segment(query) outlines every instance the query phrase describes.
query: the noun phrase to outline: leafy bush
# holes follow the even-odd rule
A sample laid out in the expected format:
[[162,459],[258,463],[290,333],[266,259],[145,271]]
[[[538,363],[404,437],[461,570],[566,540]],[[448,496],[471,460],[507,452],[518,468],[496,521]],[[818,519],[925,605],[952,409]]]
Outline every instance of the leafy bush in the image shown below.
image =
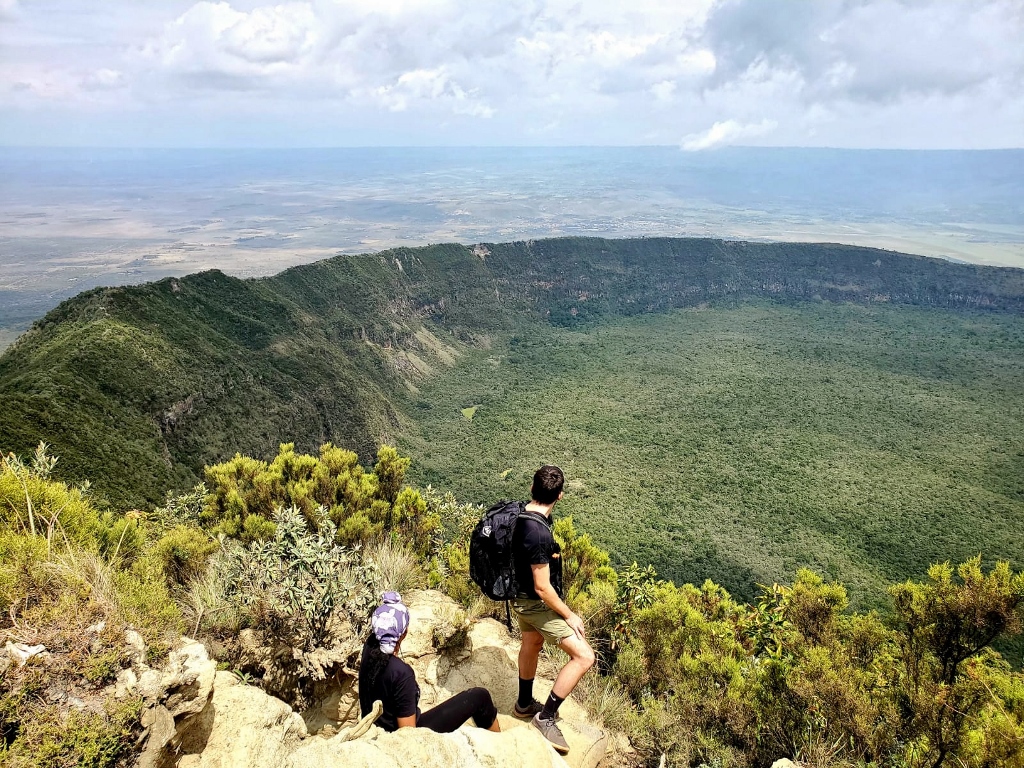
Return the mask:
[[[123,634],[130,627],[140,630],[154,660],[167,650],[183,629],[180,614],[159,571],[147,570],[145,524],[139,512],[121,516],[95,510],[85,488],[71,488],[48,477],[56,462],[41,444],[31,462],[5,455],[0,475],[0,644],[6,640],[44,646],[50,654],[44,668],[36,656],[23,666],[13,664],[0,671],[0,763],[27,768],[82,765],[100,767],[129,764],[137,748],[139,701],[107,702],[102,691],[128,663]],[[93,699],[85,712],[43,696],[43,690],[78,690]]]
[[44,537],[49,548],[67,543],[89,548],[95,546],[99,529],[112,523],[109,518],[101,524],[99,515],[86,498],[86,488],[72,488],[64,483],[50,480],[50,475],[58,460],[48,454],[48,445],[40,442],[30,462],[9,453],[0,457],[0,523],[9,528]]
[[324,509],[314,513],[315,530],[308,529],[308,518],[297,507],[278,508],[272,517],[276,532],[270,541],[257,541],[232,549],[226,565],[231,575],[227,596],[253,614],[256,624],[277,641],[289,647],[305,651],[331,645],[337,631],[343,627],[360,634],[377,597],[371,586],[376,579],[353,552],[335,543],[336,528]]
[[123,703],[109,704],[102,713],[72,710],[65,716],[60,707],[25,701],[15,702],[6,700],[2,693],[2,680],[0,680],[0,732],[3,732],[4,711],[13,704],[22,709],[23,714],[18,723],[17,735],[6,744],[6,739],[0,739],[0,760],[10,768],[114,768],[128,763],[134,751],[140,729],[139,720],[142,703],[140,699],[132,699]]
[[16,614],[51,593],[55,580],[52,572],[45,567],[47,560],[47,546],[42,537],[21,534],[0,527],[0,616]]
[[168,531],[153,544],[147,553],[147,558],[152,558],[161,572],[168,587],[180,587],[187,586],[206,572],[210,557],[217,548],[217,544],[205,531],[184,525],[180,525]]
[[357,454],[328,443],[321,446],[319,456],[296,453],[293,443],[281,444],[278,455],[270,463],[238,455],[230,461],[206,468],[209,489],[199,521],[215,534],[222,533],[245,543],[270,539],[274,534],[273,513],[278,506],[298,509],[310,526],[318,526],[322,508],[334,526],[337,543],[352,546],[379,540],[387,534],[410,546],[422,557],[436,546],[435,534],[441,524],[419,492],[402,484],[409,461],[390,446],[381,446],[373,472],[367,472],[358,462]]
[[892,588],[895,609],[888,625],[873,614],[848,615],[845,589],[804,570],[792,586],[763,586],[761,599],[753,606],[739,605],[715,584],[676,586],[647,577],[635,566],[618,575],[619,599],[611,622],[594,630],[619,638],[611,672],[616,688],[629,697],[632,712],[623,722],[635,747],[651,758],[662,752],[678,764],[762,765],[785,755],[818,766],[898,765],[904,768],[938,768],[944,765],[983,768],[1019,764],[1024,740],[1024,676],[1012,671],[989,646],[1000,634],[1020,632],[1024,574],[1015,574],[1002,562],[985,574],[978,558],[953,569],[947,564],[932,567],[927,584],[908,582]]

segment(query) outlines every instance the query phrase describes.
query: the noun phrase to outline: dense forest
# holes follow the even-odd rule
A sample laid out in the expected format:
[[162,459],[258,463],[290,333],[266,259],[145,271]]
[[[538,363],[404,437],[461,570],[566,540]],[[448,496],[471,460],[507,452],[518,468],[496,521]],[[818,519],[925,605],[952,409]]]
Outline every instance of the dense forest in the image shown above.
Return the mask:
[[521,495],[534,465],[547,460],[565,463],[573,484],[565,505],[620,565],[637,560],[680,582],[713,578],[744,599],[753,599],[755,584],[787,578],[806,565],[849,584],[855,605],[876,605],[892,580],[923,574],[930,562],[976,556],[1023,559],[1024,436],[1024,271],[963,265],[858,247],[660,239],[623,240],[565,239],[475,246],[443,245],[326,260],[265,279],[238,280],[214,271],[135,287],[92,290],[58,306],[0,358],[0,447],[25,455],[44,439],[61,458],[57,476],[69,481],[91,480],[95,503],[119,509],[161,502],[167,492],[187,492],[210,465],[239,453],[269,458],[285,440],[308,452],[329,441],[353,449],[365,462],[382,442],[398,442],[414,457],[413,480],[449,490],[474,503]]
[[467,353],[451,368],[424,382],[412,400],[417,424],[400,442],[416,460],[410,476],[479,503],[523,494],[534,466],[550,460],[565,468],[571,484],[561,506],[621,565],[637,559],[680,583],[713,579],[744,599],[754,599],[757,584],[789,577],[805,566],[845,583],[856,606],[879,604],[892,580],[924,574],[932,562],[984,555],[1020,562],[1024,553],[1024,320],[1009,314],[804,302],[784,306],[763,299],[608,321],[570,331],[536,325],[507,344]]

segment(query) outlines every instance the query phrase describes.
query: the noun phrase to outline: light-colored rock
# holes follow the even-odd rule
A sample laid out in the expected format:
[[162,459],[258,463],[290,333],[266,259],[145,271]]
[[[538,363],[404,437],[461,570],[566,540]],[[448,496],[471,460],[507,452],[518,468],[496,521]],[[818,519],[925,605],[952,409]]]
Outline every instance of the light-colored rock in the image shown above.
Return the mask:
[[125,631],[125,644],[128,657],[131,664],[136,667],[140,667],[146,665],[147,648],[145,640],[139,632],[130,629]]
[[159,768],[164,761],[164,750],[176,734],[174,718],[166,707],[159,704],[144,711],[141,718],[141,725],[148,730],[145,748],[137,764],[137,768]]
[[134,693],[138,687],[138,677],[135,671],[131,668],[127,668],[118,673],[115,683],[115,698],[122,699],[126,698]]
[[151,702],[155,702],[159,700],[163,692],[162,681],[162,674],[159,670],[155,670],[147,667],[142,667],[137,679],[136,688],[137,693],[147,701]]
[[[559,725],[570,748],[569,753],[563,757],[565,764],[571,768],[597,768],[607,753],[610,739],[607,732],[591,724],[582,716],[576,716],[569,719],[562,717],[560,710]],[[511,716],[499,716],[503,732],[522,728],[533,732],[537,732],[529,721],[519,720]]]
[[406,661],[436,654],[433,644],[433,628],[441,616],[453,615],[460,610],[460,606],[442,593],[431,590],[418,590],[407,593],[404,597],[410,613],[410,621],[408,633],[401,647],[401,652]]
[[398,765],[409,768],[491,768],[519,766],[534,768],[565,768],[566,764],[536,731],[522,728],[499,734],[466,725],[452,734],[438,734],[426,729],[403,729],[389,734],[375,728],[364,738],[344,743],[340,737],[329,739],[311,739],[296,750],[285,765],[289,768],[377,768],[383,765]]
[[176,719],[201,712],[206,706],[213,691],[214,677],[216,673],[216,663],[208,657],[205,647],[200,643],[191,641],[176,651],[172,651],[162,671],[161,686],[164,692],[164,704]]
[[487,688],[500,712],[510,712],[518,696],[518,670],[517,661],[518,647],[513,651],[513,644],[504,626],[492,619],[484,619],[474,623],[469,632],[465,653],[459,658],[444,661],[439,683],[450,695],[477,686]]
[[30,645],[22,643],[15,643],[8,641],[5,647],[5,651],[9,658],[17,662],[20,666],[24,666],[28,661],[34,657],[47,658],[51,656],[44,645]]
[[218,672],[215,677],[212,700],[199,716],[191,720],[180,735],[179,753],[185,755],[200,755],[200,761],[192,763],[195,768],[280,768],[307,734],[302,718],[283,702],[252,686],[241,685],[233,675],[227,672]]
[[309,733],[319,733],[324,727],[332,727],[336,730],[341,724],[358,719],[360,714],[357,688],[354,679],[348,677],[341,685],[334,688],[327,697],[316,706],[304,711],[302,715]]
[[800,768],[800,766],[791,760],[787,758],[781,758],[775,761],[770,768]]

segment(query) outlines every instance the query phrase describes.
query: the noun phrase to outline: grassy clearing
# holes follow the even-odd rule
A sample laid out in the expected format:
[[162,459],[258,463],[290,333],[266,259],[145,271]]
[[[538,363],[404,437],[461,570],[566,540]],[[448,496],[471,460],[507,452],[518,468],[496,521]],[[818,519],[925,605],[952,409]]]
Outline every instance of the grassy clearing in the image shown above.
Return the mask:
[[[745,600],[753,598],[756,583],[790,579],[802,565],[848,584],[856,605],[877,604],[888,582],[923,575],[930,563],[983,555],[1024,563],[1024,320],[1006,315],[953,313],[937,310],[809,303],[793,306],[757,302],[605,322],[585,330],[561,331],[537,324],[483,352],[466,354],[452,370],[425,384],[409,411],[418,425],[402,446],[413,456],[413,479],[452,490],[463,500],[485,503],[525,495],[533,468],[546,461],[564,466],[571,482],[561,509],[611,552],[615,562],[653,562],[661,574],[680,582],[718,581]],[[466,401],[481,406],[472,420],[459,415]]]

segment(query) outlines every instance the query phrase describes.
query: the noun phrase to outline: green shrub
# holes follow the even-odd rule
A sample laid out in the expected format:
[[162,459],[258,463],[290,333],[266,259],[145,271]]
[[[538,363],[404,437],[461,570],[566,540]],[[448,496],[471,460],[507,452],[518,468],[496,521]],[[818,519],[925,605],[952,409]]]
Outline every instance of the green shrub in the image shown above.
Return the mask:
[[53,573],[45,567],[47,556],[47,544],[42,537],[29,534],[20,534],[8,529],[0,528],[0,616],[7,615],[13,608],[16,612],[26,607],[22,604],[40,600],[49,591],[54,581]]
[[21,532],[43,536],[51,548],[68,544],[89,548],[96,547],[97,532],[101,525],[98,513],[88,501],[83,488],[72,488],[65,484],[50,479],[50,474],[57,462],[56,458],[48,456],[46,443],[40,443],[32,459],[24,461],[12,453],[0,456],[0,525]]
[[274,515],[275,535],[270,541],[258,541],[231,549],[223,566],[229,570],[227,599],[235,601],[255,616],[255,623],[277,641],[291,648],[307,651],[330,645],[339,621],[360,633],[377,597],[372,587],[373,576],[353,553],[335,543],[335,529],[325,510],[320,510],[316,532],[308,530],[306,518],[298,508],[280,508]]
[[215,534],[221,533],[246,543],[271,539],[275,534],[272,518],[277,507],[290,507],[298,510],[310,526],[318,526],[321,507],[334,525],[338,544],[354,546],[380,540],[382,536],[391,535],[410,545],[420,556],[435,548],[440,521],[419,492],[401,485],[410,459],[402,458],[391,446],[381,446],[374,472],[367,472],[358,462],[357,454],[328,443],[321,446],[319,456],[296,453],[292,443],[281,445],[278,454],[270,463],[238,455],[230,461],[205,468],[209,488],[200,522]]
[[154,649],[164,651],[169,648],[168,644],[185,630],[180,610],[168,590],[162,574],[142,566],[125,571],[115,571],[113,575],[114,597],[118,609],[125,621],[138,629]]
[[208,566],[211,554],[217,549],[217,543],[203,530],[183,525],[179,525],[168,531],[152,545],[145,556],[155,561],[168,588],[185,586],[203,575]]
[[[109,703],[104,713],[82,712],[73,709],[65,716],[59,707],[33,703],[22,707],[16,737],[5,746],[4,740],[0,740],[0,760],[11,768],[107,768],[127,764],[135,748],[136,739],[140,730],[139,719],[142,703],[140,698],[121,703]],[[4,717],[5,702],[0,698],[0,717]]]
[[100,554],[107,560],[118,560],[125,565],[129,565],[141,554],[145,540],[145,534],[140,524],[141,512],[131,511],[122,517],[108,512],[102,514],[99,519],[96,538]]

